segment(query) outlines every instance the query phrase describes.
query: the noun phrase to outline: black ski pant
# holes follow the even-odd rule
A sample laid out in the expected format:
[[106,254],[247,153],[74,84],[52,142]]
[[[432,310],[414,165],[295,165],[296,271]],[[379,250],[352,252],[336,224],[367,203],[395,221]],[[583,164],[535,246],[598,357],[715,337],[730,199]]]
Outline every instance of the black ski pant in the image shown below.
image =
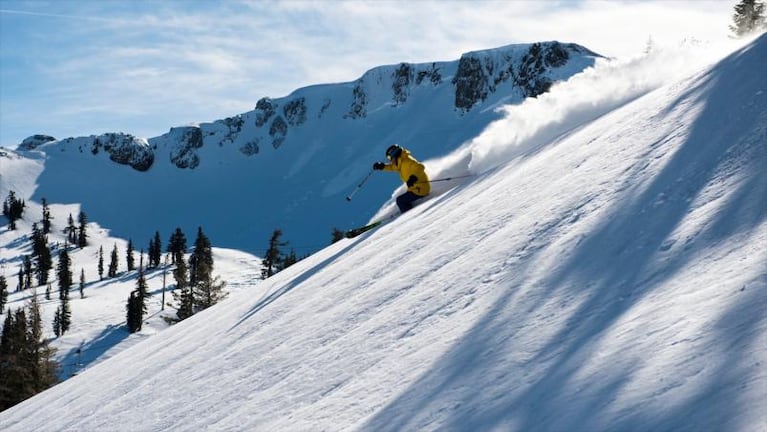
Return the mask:
[[399,209],[401,213],[403,213],[413,208],[414,202],[424,197],[409,191],[397,197],[396,202]]

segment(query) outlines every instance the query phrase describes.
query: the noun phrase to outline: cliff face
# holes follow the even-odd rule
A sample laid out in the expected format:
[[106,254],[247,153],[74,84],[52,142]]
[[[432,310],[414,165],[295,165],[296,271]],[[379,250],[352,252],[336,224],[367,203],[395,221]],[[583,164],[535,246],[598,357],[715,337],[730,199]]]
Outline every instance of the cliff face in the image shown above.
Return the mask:
[[[520,101],[526,97],[535,97],[547,91],[555,80],[566,79],[591,65],[598,55],[578,45],[555,42],[515,45],[464,54],[458,61],[415,64],[403,63],[371,69],[356,81],[297,90],[287,97],[274,99],[265,96],[256,103],[254,110],[211,123],[171,128],[169,132],[146,142],[126,134],[107,134],[92,138],[91,148],[93,155],[105,150],[113,161],[145,172],[156,161],[167,160],[178,169],[194,169],[204,163],[200,150],[204,147],[235,147],[243,157],[254,157],[268,148],[277,150],[291,142],[290,137],[299,129],[315,129],[314,135],[322,135],[324,130],[359,122],[371,121],[373,117],[384,115],[386,110],[396,110],[429,98],[454,101],[440,105],[439,109],[454,116],[457,120],[486,103],[494,103],[502,99]],[[55,139],[44,135],[36,135],[25,140],[20,149],[30,150],[49,143],[55,143]]]

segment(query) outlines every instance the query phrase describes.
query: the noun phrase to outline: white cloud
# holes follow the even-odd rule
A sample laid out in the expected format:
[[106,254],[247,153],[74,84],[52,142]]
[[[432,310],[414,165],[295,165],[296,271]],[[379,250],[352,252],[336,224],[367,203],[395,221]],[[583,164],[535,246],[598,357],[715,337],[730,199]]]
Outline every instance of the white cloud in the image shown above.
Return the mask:
[[[515,43],[550,40],[578,43],[608,56],[630,56],[642,50],[650,36],[656,44],[673,44],[685,37],[722,37],[727,31],[731,6],[720,1],[665,1],[625,1],[538,2],[526,1],[349,1],[332,3],[295,1],[275,2],[251,1],[214,3],[200,2],[57,2],[43,10],[34,3],[4,3],[26,11],[0,11],[3,27],[23,19],[25,26],[3,32],[2,59],[4,70],[32,66],[32,70],[21,74],[28,90],[16,92],[16,84],[0,83],[4,98],[0,110],[0,145],[11,145],[34,133],[49,133],[61,137],[74,130],[87,135],[95,127],[113,127],[147,137],[162,133],[172,126],[198,121],[208,121],[247,111],[263,96],[279,97],[308,84],[352,81],[374,66],[402,62],[421,62],[456,59],[464,52]],[[95,114],[90,119],[72,115],[72,104],[87,108]],[[26,53],[6,57],[7,46],[18,42]],[[36,117],[40,99],[46,101],[46,119]],[[25,115],[13,116],[13,125],[7,124],[10,111],[25,111]]]

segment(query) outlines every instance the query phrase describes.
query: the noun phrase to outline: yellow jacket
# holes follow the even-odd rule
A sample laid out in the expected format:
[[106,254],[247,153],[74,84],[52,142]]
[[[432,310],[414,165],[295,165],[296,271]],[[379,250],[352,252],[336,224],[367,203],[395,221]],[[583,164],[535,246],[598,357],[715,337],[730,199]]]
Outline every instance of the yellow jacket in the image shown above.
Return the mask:
[[420,196],[425,196],[429,194],[430,190],[430,186],[429,179],[425,171],[424,165],[414,158],[409,151],[403,148],[400,156],[388,164],[385,164],[383,170],[388,171],[395,171],[399,172],[400,177],[405,184],[412,174],[418,179],[413,186],[408,187],[408,191]]

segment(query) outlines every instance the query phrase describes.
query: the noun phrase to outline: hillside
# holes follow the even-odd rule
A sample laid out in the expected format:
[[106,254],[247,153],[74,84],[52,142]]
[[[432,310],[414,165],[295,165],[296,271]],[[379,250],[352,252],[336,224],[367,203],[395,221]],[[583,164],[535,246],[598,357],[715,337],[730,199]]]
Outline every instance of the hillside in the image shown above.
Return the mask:
[[767,397],[767,265],[767,126],[767,34],[747,46],[682,80],[673,80],[651,92],[653,85],[603,102],[590,109],[549,121],[550,128],[519,131],[519,112],[533,112],[576,90],[590,74],[580,75],[515,108],[449,156],[433,163],[441,170],[474,172],[475,177],[442,193],[377,231],[329,246],[274,277],[232,295],[227,301],[144,341],[0,415],[3,431],[104,430],[449,430],[704,430],[759,431],[767,429],[764,401]]

